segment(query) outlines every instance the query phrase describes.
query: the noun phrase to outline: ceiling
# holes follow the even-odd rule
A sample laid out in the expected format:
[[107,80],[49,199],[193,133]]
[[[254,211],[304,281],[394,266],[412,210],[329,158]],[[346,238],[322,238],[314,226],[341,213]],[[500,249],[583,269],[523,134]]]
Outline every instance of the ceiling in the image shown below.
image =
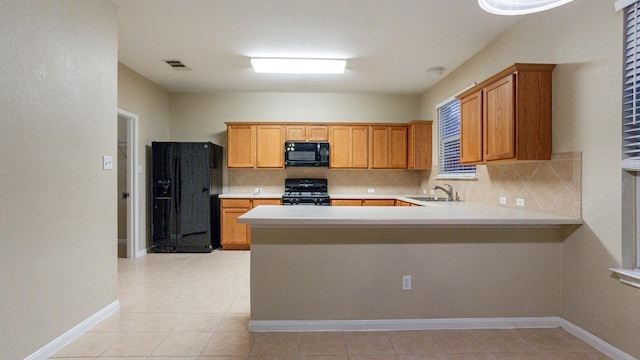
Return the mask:
[[[492,15],[483,11],[474,0],[111,0],[118,6],[119,30],[119,61],[169,92],[259,91],[264,92],[345,92],[399,94],[421,94],[437,81],[426,74],[429,68],[438,66],[445,67],[444,76],[462,64],[521,18]],[[293,75],[255,74],[251,67],[249,57],[293,57],[348,58],[346,72],[342,75]],[[179,59],[192,70],[175,70],[162,60]]]

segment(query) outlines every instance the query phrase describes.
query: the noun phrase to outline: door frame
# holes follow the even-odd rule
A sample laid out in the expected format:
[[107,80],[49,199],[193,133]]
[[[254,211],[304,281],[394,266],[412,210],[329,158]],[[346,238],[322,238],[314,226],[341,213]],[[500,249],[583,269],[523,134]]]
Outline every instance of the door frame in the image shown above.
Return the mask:
[[138,253],[139,239],[139,174],[141,170],[139,163],[138,125],[139,121],[138,115],[119,108],[117,109],[118,116],[127,119],[127,169],[128,167],[127,185],[130,195],[127,204],[127,258],[136,258],[144,255],[145,252]]

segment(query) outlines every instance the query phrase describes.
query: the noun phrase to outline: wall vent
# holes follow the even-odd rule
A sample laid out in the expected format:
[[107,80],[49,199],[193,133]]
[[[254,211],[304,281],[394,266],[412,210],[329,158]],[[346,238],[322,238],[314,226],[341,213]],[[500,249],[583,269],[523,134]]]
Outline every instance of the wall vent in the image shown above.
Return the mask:
[[180,60],[171,59],[169,60],[162,60],[170,66],[175,70],[179,70],[190,71],[191,69],[180,61]]

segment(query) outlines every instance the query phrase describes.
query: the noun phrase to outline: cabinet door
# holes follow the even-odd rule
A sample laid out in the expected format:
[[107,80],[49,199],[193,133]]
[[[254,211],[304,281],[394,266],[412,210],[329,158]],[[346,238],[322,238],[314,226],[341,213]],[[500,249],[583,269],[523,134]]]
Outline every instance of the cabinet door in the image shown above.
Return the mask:
[[400,126],[398,127],[390,127],[389,132],[389,168],[400,169],[407,169],[407,126]]
[[237,221],[238,217],[249,211],[249,208],[225,208],[223,207],[221,211],[221,242],[223,249],[249,249],[250,245],[250,234],[248,224],[242,224]]
[[286,128],[285,136],[286,140],[293,141],[305,141],[306,139],[306,126],[304,125],[288,125],[284,128]]
[[229,125],[227,129],[227,168],[251,168],[255,167],[256,139],[256,127],[252,125]]
[[311,141],[327,141],[328,139],[328,127],[324,125],[308,125],[306,128],[306,140]]
[[515,111],[514,100],[515,96],[514,79],[514,75],[510,75],[486,87],[483,92],[483,106],[484,120],[483,131],[484,161],[510,159],[515,158]]
[[407,139],[407,168],[412,169],[417,169],[430,170],[432,165],[432,123],[429,121],[416,121],[409,124]]
[[330,156],[330,168],[350,168],[350,128],[347,126],[331,126],[329,130]]
[[256,131],[257,131],[256,158],[256,167],[261,168],[284,168],[284,128],[280,125],[258,125]]
[[369,139],[367,126],[350,126],[350,168],[359,168],[364,169],[368,168],[369,162],[368,150]]
[[483,158],[483,152],[482,141],[483,143],[482,129],[483,125],[482,120],[482,90],[460,100],[460,162],[463,164],[469,164],[482,162]]
[[385,126],[370,126],[371,152],[371,168],[378,169],[383,169],[388,168],[390,163],[389,156],[390,151],[389,136],[389,128]]

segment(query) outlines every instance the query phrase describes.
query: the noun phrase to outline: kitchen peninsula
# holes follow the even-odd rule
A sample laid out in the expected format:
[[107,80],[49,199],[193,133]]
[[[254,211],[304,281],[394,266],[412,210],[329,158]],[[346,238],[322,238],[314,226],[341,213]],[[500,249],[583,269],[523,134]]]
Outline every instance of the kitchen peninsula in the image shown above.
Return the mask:
[[[582,223],[580,219],[472,203],[454,202],[420,202],[421,206],[374,207],[258,206],[239,218],[240,222],[250,224],[252,233],[251,262],[251,330],[256,331],[278,331],[370,329],[371,321],[386,321],[401,329],[419,319],[547,319],[561,316],[562,241]],[[403,279],[410,275],[409,290]],[[398,197],[404,202],[412,199]]]

